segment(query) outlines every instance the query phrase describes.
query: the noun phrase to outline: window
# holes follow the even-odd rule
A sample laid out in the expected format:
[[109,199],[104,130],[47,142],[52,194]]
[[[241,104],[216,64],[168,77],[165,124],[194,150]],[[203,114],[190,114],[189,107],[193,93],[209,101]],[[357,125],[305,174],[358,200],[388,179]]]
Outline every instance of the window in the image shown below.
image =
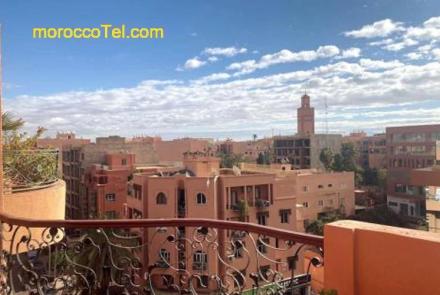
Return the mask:
[[303,190],[304,192],[308,192],[308,186],[303,186]]
[[233,273],[234,281],[234,286],[237,288],[242,288],[244,286],[245,278],[246,274],[244,269],[243,271],[239,272],[235,272]]
[[259,272],[260,281],[261,280],[267,280],[269,279],[270,271],[270,266],[268,265],[264,266],[261,266]]
[[318,187],[319,189],[323,189],[325,187],[322,185],[318,185]]
[[279,213],[280,213],[281,224],[282,223],[289,223],[289,217],[291,213],[291,209],[281,209]]
[[116,196],[115,193],[109,193],[105,195],[105,200],[110,202],[114,202],[116,200]]
[[303,202],[303,206],[304,208],[308,208],[309,206],[308,207],[308,202]]
[[207,269],[208,257],[206,253],[202,251],[198,250],[193,255],[193,269],[196,270],[203,270]]
[[323,207],[324,203],[324,201],[322,200],[318,200],[318,206]]
[[169,252],[165,249],[160,249],[159,256],[159,262],[161,262],[166,264],[170,262],[170,252]]
[[344,201],[345,201],[344,197],[340,197],[339,200],[339,205],[344,205]]
[[206,196],[202,193],[198,193],[196,197],[197,201],[197,204],[206,204],[207,202]]
[[134,197],[137,199],[141,200],[142,198],[142,186],[137,184],[134,184],[133,187],[134,193]]
[[263,254],[267,253],[267,245],[269,245],[269,240],[268,238],[265,238],[257,240],[257,248],[259,252]]
[[263,225],[267,225],[267,223],[268,213],[266,212],[262,213],[258,213],[257,216],[257,220],[258,224]]
[[296,268],[296,263],[298,259],[297,256],[290,256],[288,257],[287,258],[287,262],[289,270],[295,270]]
[[198,279],[197,277],[197,284],[198,288],[208,288],[209,284],[209,276],[205,275],[201,275]]
[[238,195],[237,191],[231,191],[231,204],[234,205],[238,204],[239,203],[238,199]]
[[162,205],[167,204],[167,200],[166,195],[162,192],[158,193],[158,194],[156,198],[156,203],[160,205]]
[[328,184],[329,189],[330,188],[334,186],[332,184]]
[[235,240],[233,244],[234,246],[234,257],[237,258],[243,257],[243,254],[244,242],[240,240]]
[[123,159],[122,158],[121,163],[123,166],[127,165],[127,159]]
[[391,202],[391,201],[387,204],[390,206],[392,206],[397,207],[398,205],[398,203],[396,202]]

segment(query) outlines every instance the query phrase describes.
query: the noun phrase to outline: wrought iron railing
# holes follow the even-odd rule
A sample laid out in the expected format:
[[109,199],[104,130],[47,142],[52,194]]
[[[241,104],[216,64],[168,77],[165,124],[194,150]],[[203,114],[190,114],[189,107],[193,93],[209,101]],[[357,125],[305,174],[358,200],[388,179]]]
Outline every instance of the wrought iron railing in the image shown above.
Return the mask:
[[[205,219],[176,219],[41,221],[14,218],[0,213],[2,224],[2,243],[0,275],[1,281],[0,294],[17,294],[22,291],[28,294],[232,294],[297,294],[295,288],[302,288],[301,294],[310,294],[310,266],[320,267],[323,260],[323,241],[321,237],[247,223]],[[303,263],[303,251],[311,251],[313,258]],[[261,251],[262,243],[265,250]]]
[[58,180],[58,151],[49,149],[35,149],[31,150],[3,150],[3,168],[4,172],[5,188],[14,191],[19,191],[50,184]]

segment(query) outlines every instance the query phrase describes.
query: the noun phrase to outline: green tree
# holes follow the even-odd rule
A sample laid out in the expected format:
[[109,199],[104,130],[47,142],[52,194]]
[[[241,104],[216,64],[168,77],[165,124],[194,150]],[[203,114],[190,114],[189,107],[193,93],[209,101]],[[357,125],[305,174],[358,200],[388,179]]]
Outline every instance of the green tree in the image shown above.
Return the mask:
[[353,143],[343,143],[341,146],[341,154],[343,166],[343,171],[356,171],[357,166],[356,162],[357,152],[355,148]]
[[342,158],[341,154],[335,154],[333,160],[331,167],[331,170],[338,172],[344,171],[343,159]]
[[326,213],[320,216],[315,220],[308,225],[305,229],[307,233],[311,233],[317,235],[323,236],[324,234],[324,228],[327,223],[330,223],[344,218],[345,216],[340,209],[338,209]]
[[321,162],[324,166],[326,170],[330,170],[332,166],[334,158],[334,156],[333,152],[330,148],[326,147],[327,148],[322,149],[320,155],[320,160]]
[[16,119],[12,114],[8,112],[4,112],[2,115],[2,130],[5,132],[13,131],[17,131],[21,128],[22,128],[25,122],[20,118]]
[[247,161],[246,160],[242,155],[236,154],[229,154],[220,152],[220,153],[217,154],[218,157],[220,157],[220,164],[221,168],[231,168],[234,166],[239,166],[239,163]]
[[412,227],[411,221],[407,218],[396,213],[386,205],[382,205],[374,208],[368,209],[357,214],[348,217],[348,219],[379,224],[392,226],[403,227]]
[[269,165],[270,163],[270,153],[266,151],[264,152],[260,152],[256,160],[257,164],[264,165]]

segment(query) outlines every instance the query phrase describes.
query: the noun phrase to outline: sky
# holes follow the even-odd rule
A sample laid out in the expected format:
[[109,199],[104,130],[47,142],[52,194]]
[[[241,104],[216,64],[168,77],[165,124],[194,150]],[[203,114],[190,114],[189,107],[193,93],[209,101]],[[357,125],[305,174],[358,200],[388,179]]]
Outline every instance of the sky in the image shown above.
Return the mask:
[[[25,130],[31,132],[39,126],[46,127],[48,136],[60,131],[73,131],[80,137],[160,135],[164,138],[195,137],[250,139],[254,133],[259,137],[296,133],[296,111],[302,94],[307,91],[316,110],[316,132],[343,133],[360,130],[370,133],[384,132],[386,126],[440,123],[440,0],[363,1],[351,0],[246,1],[242,0],[201,1],[109,1],[70,1],[0,0],[0,21],[3,33],[3,96],[5,109],[26,121]],[[63,39],[32,39],[32,27],[98,27],[102,24],[123,25],[130,27],[164,27],[164,39],[97,39],[93,40]]]

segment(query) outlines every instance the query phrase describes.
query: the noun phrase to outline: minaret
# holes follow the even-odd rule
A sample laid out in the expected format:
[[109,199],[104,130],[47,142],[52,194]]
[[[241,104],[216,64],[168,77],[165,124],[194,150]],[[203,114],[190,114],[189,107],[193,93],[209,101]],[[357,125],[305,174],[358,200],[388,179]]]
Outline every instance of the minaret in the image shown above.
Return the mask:
[[305,93],[301,98],[301,107],[297,109],[297,129],[298,134],[303,135],[310,135],[314,134],[315,130],[314,117],[314,108],[310,107],[310,97]]

